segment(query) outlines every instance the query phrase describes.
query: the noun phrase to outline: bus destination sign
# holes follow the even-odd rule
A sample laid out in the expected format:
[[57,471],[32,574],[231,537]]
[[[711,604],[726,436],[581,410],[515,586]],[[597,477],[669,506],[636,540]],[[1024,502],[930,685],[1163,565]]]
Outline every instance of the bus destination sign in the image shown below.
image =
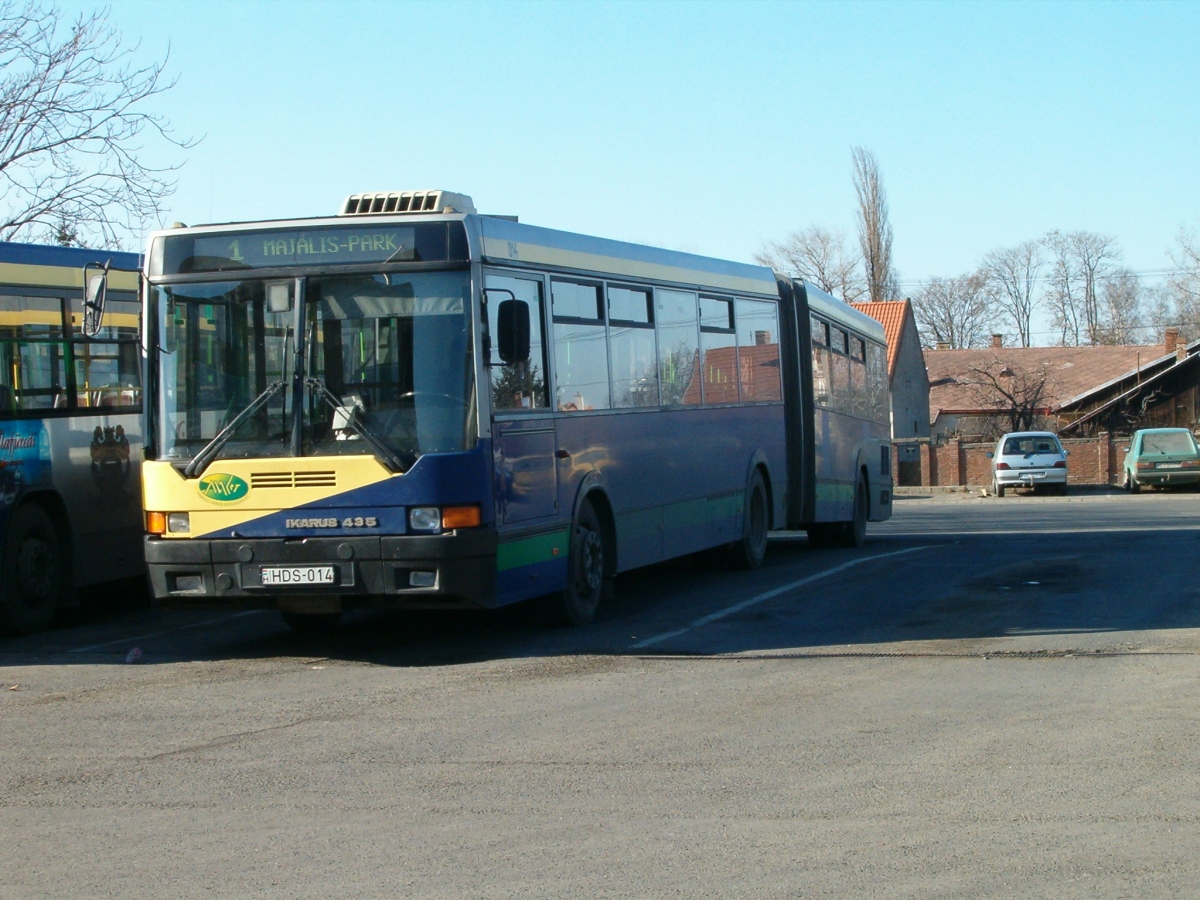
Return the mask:
[[461,222],[340,226],[305,229],[277,229],[171,236],[166,239],[163,274],[183,274],[264,268],[444,261],[465,261],[468,257],[465,230]]

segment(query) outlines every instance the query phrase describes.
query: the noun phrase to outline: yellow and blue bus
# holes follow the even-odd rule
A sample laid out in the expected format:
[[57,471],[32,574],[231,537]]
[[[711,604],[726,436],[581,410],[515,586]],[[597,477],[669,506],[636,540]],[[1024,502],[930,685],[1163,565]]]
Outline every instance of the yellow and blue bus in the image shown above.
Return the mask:
[[806,528],[814,542],[862,545],[867,523],[890,517],[892,493],[884,337],[880,324],[824,293],[760,267],[531,226],[509,217],[479,215],[466,195],[421,191],[352,195],[335,217],[170,229],[151,235],[144,274],[148,404],[143,482],[147,529],[146,556],[155,597],[171,603],[279,608],[295,629],[325,629],[345,610],[361,607],[481,608],[541,597],[554,617],[568,624],[589,622],[617,572],[723,545],[742,567],[761,564],[771,528]]
[[[0,632],[28,633],[48,626],[57,610],[78,603],[78,587],[139,574],[143,571],[143,527],[140,493],[142,406],[138,284],[139,257],[135,254],[0,242],[0,545],[3,549],[3,574],[0,583]],[[112,266],[107,310],[94,340],[80,334],[84,266],[98,263]]]

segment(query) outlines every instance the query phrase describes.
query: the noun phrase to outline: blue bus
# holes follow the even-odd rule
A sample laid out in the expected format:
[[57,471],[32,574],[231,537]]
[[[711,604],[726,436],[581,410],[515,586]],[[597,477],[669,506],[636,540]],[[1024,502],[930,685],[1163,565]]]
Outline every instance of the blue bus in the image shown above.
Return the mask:
[[[144,572],[140,477],[142,408],[138,281],[139,257],[134,254],[0,242],[0,545],[3,549],[3,575],[0,581],[0,633],[28,633],[47,627],[58,609],[78,604],[77,588]],[[110,294],[94,340],[80,333],[84,266],[110,264]]]
[[144,274],[148,401],[143,485],[147,530],[145,552],[155,598],[178,605],[278,608],[297,630],[324,630],[345,610],[370,606],[417,608],[493,607],[538,597],[562,623],[588,623],[618,572],[721,546],[740,567],[760,565],[770,529],[807,529],[812,542],[862,546],[868,522],[890,517],[892,497],[884,336],[879,323],[812,287],[760,267],[542,228],[476,212],[470,197],[441,190],[351,195],[336,217],[175,228],[151,235]]

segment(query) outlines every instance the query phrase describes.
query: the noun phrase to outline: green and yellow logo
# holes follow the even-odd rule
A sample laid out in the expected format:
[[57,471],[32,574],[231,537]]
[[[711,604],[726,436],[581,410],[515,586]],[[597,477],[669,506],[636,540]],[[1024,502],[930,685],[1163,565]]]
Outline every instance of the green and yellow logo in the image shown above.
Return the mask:
[[220,504],[229,504],[238,502],[244,499],[249,491],[249,485],[240,477],[225,473],[215,473],[202,477],[198,483],[198,490],[205,499]]

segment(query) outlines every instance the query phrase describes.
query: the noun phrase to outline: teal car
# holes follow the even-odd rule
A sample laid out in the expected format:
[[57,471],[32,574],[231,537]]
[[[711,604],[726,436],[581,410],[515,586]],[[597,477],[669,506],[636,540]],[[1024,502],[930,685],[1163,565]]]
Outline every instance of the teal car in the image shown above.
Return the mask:
[[1131,493],[1136,493],[1143,486],[1165,487],[1200,483],[1200,450],[1190,430],[1185,428],[1140,429],[1134,433],[1123,464],[1123,487]]

